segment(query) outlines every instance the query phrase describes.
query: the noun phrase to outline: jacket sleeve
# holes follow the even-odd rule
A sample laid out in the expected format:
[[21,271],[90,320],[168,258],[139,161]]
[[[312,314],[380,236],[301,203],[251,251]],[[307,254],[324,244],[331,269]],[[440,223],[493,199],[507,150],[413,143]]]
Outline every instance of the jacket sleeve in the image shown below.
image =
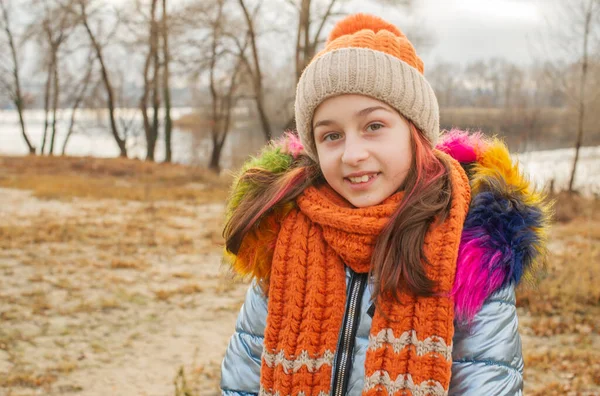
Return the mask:
[[521,340],[518,331],[518,323],[514,287],[512,283],[489,296],[480,311],[475,316],[470,326],[456,324],[453,342],[453,358],[451,384],[449,390],[450,395],[474,396],[479,395],[493,396],[498,395],[522,395],[523,381],[523,362]]
[[223,396],[238,396],[255,395],[259,394],[260,381],[261,359],[263,347],[264,332],[266,324],[267,310],[267,300],[260,288],[253,282],[249,288],[243,305],[238,316],[234,335],[230,339],[221,368],[221,387]]

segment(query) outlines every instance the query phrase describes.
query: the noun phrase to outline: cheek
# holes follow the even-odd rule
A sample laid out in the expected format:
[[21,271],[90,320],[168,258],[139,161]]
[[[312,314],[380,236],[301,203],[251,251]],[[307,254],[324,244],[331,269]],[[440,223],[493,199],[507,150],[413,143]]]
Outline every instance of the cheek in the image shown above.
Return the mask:
[[395,144],[390,144],[385,147],[385,162],[392,178],[404,178],[412,163],[412,154],[410,146],[410,142],[403,142],[400,144],[396,141]]
[[335,151],[333,151],[321,145],[322,146],[317,146],[317,154],[319,161],[319,165],[321,169],[322,174],[327,177],[327,176],[335,172],[337,166],[336,155]]
[[335,163],[330,156],[320,156],[319,159],[319,163],[322,174],[324,175],[326,179],[328,179],[336,173],[336,167]]

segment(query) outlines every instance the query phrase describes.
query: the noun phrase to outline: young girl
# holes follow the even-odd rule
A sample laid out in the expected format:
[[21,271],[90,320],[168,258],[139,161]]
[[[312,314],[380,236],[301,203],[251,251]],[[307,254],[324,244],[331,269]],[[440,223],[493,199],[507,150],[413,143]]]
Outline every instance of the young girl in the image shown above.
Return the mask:
[[521,395],[523,363],[517,325],[514,286],[543,259],[548,208],[522,177],[501,142],[454,130],[446,134],[438,144],[439,112],[435,95],[423,75],[423,63],[408,40],[396,27],[376,17],[360,14],[348,17],[336,25],[326,45],[303,72],[297,88],[295,108],[298,138],[290,134],[244,166],[231,196],[225,230],[226,248],[237,273],[253,278],[223,362],[221,384],[223,395],[487,395]]

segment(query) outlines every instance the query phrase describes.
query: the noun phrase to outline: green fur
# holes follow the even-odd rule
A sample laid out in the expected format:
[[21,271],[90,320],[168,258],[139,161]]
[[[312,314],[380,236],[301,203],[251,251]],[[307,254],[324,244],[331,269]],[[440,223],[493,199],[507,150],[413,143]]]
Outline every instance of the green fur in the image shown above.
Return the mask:
[[228,203],[227,212],[227,219],[238,206],[243,198],[253,196],[260,192],[255,190],[257,186],[251,182],[242,180],[243,175],[250,169],[261,169],[276,173],[283,172],[289,168],[293,162],[293,158],[290,154],[284,153],[280,147],[273,144],[268,144],[257,157],[252,157],[247,161],[244,164],[236,175],[232,187]]

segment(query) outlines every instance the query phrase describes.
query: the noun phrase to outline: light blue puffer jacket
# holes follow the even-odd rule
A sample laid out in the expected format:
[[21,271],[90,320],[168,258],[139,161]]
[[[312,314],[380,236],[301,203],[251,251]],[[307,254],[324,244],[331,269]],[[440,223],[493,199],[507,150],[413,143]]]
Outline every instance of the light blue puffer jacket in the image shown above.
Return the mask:
[[[476,396],[513,395],[522,395],[523,379],[523,363],[516,311],[514,288],[512,284],[491,295],[478,313],[469,329],[456,325],[453,343],[453,354],[452,377],[449,391],[450,395]],[[260,289],[252,284],[249,289],[237,320],[235,332],[231,339],[222,364],[221,393],[226,396],[251,395],[258,395],[264,330],[266,325],[267,301]],[[362,298],[360,320],[354,348],[354,356],[347,396],[357,396],[361,394],[364,375],[364,363],[371,324],[371,318],[367,312],[371,295],[370,288],[366,288]]]
[[[521,395],[523,387],[523,361],[516,309],[515,289],[524,274],[544,260],[547,228],[551,211],[544,200],[520,173],[518,166],[511,159],[506,147],[499,140],[487,140],[480,134],[472,135],[456,130],[449,133],[437,147],[459,161],[465,170],[471,183],[471,204],[464,225],[461,246],[475,246],[474,250],[459,251],[454,289],[455,313],[465,312],[465,307],[475,307],[469,313],[470,327],[455,322],[452,357],[452,372],[449,394],[468,396]],[[250,287],[236,324],[235,333],[232,337],[223,360],[221,384],[223,395],[252,395],[260,393],[260,372],[267,313],[267,299],[254,282]],[[366,287],[361,299],[359,321],[353,352],[353,359],[347,395],[361,395],[364,378],[364,364],[371,324],[369,309],[371,296],[370,287]],[[286,162],[271,161],[278,153],[275,148],[249,165],[273,169],[268,160],[277,164]],[[238,186],[233,195],[238,201],[243,198],[244,185]],[[347,285],[352,272],[347,269]]]

